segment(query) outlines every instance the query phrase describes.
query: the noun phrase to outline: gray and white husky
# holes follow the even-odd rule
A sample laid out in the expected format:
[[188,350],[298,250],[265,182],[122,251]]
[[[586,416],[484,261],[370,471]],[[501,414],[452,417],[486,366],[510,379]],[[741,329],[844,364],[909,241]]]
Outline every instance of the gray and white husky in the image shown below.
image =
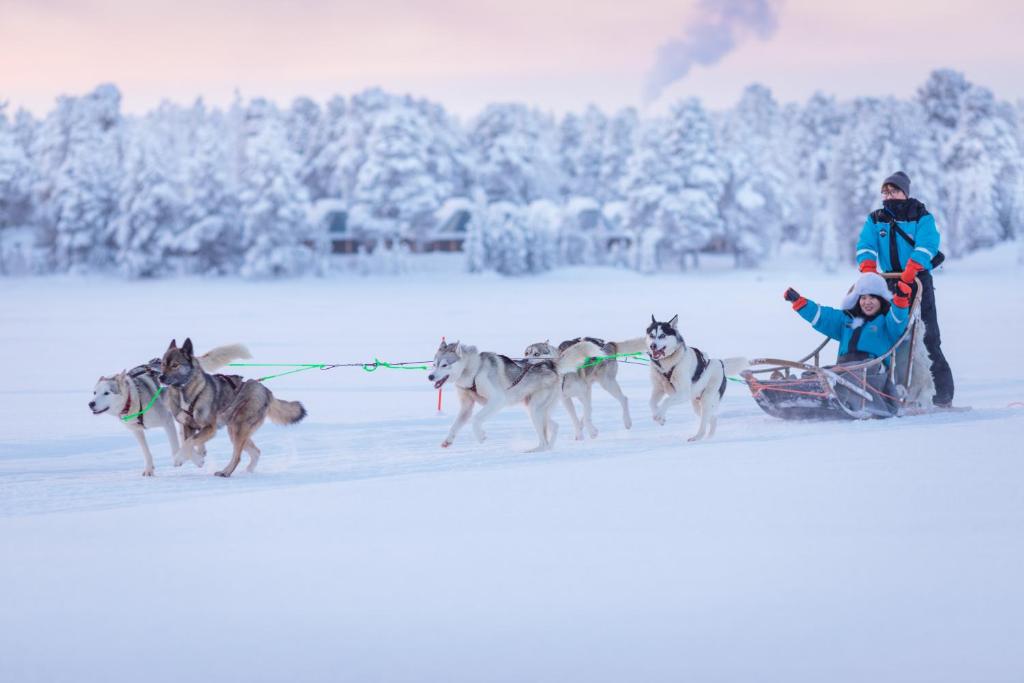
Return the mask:
[[[145,435],[145,430],[160,427],[166,431],[172,453],[174,466],[181,466],[185,459],[179,452],[179,440],[176,431],[176,422],[170,410],[171,393],[165,390],[148,411],[129,420],[123,418],[140,412],[150,403],[160,386],[160,358],[154,358],[147,364],[134,367],[111,376],[101,376],[94,387],[93,398],[88,404],[93,414],[110,414],[133,433],[142,449],[145,461],[143,476],[153,476],[155,468],[153,460]],[[208,373],[236,360],[252,358],[248,350],[243,344],[233,344],[214,348],[197,359]],[[204,449],[190,454],[190,459],[199,467],[203,467]]]
[[[584,426],[591,438],[596,438],[598,431],[592,421],[592,386],[596,382],[617,400],[621,406],[623,423],[626,429],[630,429],[632,425],[627,399],[617,381],[618,362],[607,360],[563,376],[561,387],[561,396],[563,404],[572,421],[577,441],[584,438]],[[582,337],[564,341],[556,347],[548,341],[532,344],[525,349],[524,356],[528,358],[549,359],[557,358],[571,347],[582,342],[589,342],[601,349],[601,355],[642,352],[647,349],[646,339],[642,337],[622,342],[608,342],[594,337]],[[577,415],[573,401],[575,397],[582,405],[582,421]]]
[[727,376],[743,369],[749,364],[746,358],[739,357],[720,359],[707,358],[699,349],[687,345],[678,330],[678,314],[667,322],[658,322],[652,314],[651,322],[646,331],[652,388],[650,403],[653,418],[658,424],[665,425],[667,409],[684,400],[690,400],[695,413],[700,417],[700,425],[697,432],[689,441],[713,436],[717,425],[717,410],[726,388]]
[[481,443],[486,437],[483,427],[485,421],[506,406],[523,402],[527,408],[539,439],[538,445],[529,453],[551,449],[557,434],[557,425],[551,418],[551,409],[560,394],[561,377],[576,370],[587,358],[601,354],[601,349],[590,342],[584,341],[571,347],[557,358],[518,363],[503,355],[479,351],[474,347],[456,342],[449,344],[442,343],[437,352],[428,378],[438,390],[450,379],[457,388],[460,402],[460,411],[441,446],[450,447],[460,430],[471,417],[475,404],[479,403],[482,407],[473,419],[473,432]]

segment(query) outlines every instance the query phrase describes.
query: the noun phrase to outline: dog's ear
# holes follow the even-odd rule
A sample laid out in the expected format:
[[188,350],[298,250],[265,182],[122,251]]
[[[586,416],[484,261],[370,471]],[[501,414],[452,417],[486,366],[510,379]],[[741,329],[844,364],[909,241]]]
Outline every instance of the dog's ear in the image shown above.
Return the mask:
[[112,378],[114,381],[118,390],[119,395],[124,395],[127,388],[127,370],[123,370]]
[[192,357],[194,355],[193,350],[193,346],[192,342],[190,338],[186,338],[186,339],[181,348],[182,352],[188,357]]
[[673,318],[669,321],[669,325],[673,328],[677,328],[678,318],[678,314],[677,314],[673,316]]
[[651,324],[653,325],[657,323],[657,322],[654,315],[652,313],[651,318]]
[[176,348],[176,339],[172,339],[168,347],[168,351],[169,351]]

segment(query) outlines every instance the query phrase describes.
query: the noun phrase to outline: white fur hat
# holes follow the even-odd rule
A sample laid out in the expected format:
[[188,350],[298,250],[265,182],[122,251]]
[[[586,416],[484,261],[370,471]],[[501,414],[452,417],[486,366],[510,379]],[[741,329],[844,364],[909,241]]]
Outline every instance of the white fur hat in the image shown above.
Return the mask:
[[848,292],[842,303],[842,309],[847,310],[852,308],[857,305],[859,297],[863,295],[873,295],[891,303],[892,296],[888,289],[885,279],[876,273],[864,273],[851,288]]

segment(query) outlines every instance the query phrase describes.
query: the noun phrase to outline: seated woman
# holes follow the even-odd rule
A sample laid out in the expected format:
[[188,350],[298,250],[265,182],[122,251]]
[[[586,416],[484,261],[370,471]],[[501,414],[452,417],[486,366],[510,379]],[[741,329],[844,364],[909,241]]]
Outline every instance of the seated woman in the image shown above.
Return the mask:
[[792,288],[787,289],[784,298],[792,303],[792,307],[819,332],[840,342],[838,364],[851,363],[879,357],[891,349],[906,329],[909,321],[910,287],[901,281],[897,281],[897,294],[892,296],[887,287],[885,279],[876,273],[865,273],[857,281],[843,300],[841,309],[823,306],[802,296]]

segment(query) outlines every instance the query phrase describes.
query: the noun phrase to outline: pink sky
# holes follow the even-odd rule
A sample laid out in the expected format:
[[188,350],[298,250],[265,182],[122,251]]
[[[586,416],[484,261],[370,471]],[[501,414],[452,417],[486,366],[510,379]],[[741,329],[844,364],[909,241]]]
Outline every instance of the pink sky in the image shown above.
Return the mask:
[[[100,82],[115,82],[122,90],[126,112],[143,112],[164,98],[186,103],[201,95],[215,105],[229,102],[236,87],[245,96],[265,95],[284,104],[302,93],[322,101],[334,93],[349,94],[373,85],[438,100],[458,115],[472,115],[490,101],[521,101],[556,111],[579,110],[591,102],[609,110],[628,105],[642,107],[643,82],[660,44],[682,35],[695,3],[686,1],[528,0],[369,0],[355,1],[183,0],[156,2],[149,0],[0,0],[0,99],[42,113],[50,109],[57,94],[85,92]],[[780,100],[804,99],[817,89],[842,96],[904,94],[916,88],[934,67],[953,67],[1007,99],[1024,98],[1023,2],[859,0],[855,3],[785,0],[780,8],[778,30],[769,40],[747,39],[715,66],[695,68],[685,79],[672,85],[652,107],[657,110],[680,95],[697,95],[713,108],[731,105],[745,85],[756,81],[770,86]]]

